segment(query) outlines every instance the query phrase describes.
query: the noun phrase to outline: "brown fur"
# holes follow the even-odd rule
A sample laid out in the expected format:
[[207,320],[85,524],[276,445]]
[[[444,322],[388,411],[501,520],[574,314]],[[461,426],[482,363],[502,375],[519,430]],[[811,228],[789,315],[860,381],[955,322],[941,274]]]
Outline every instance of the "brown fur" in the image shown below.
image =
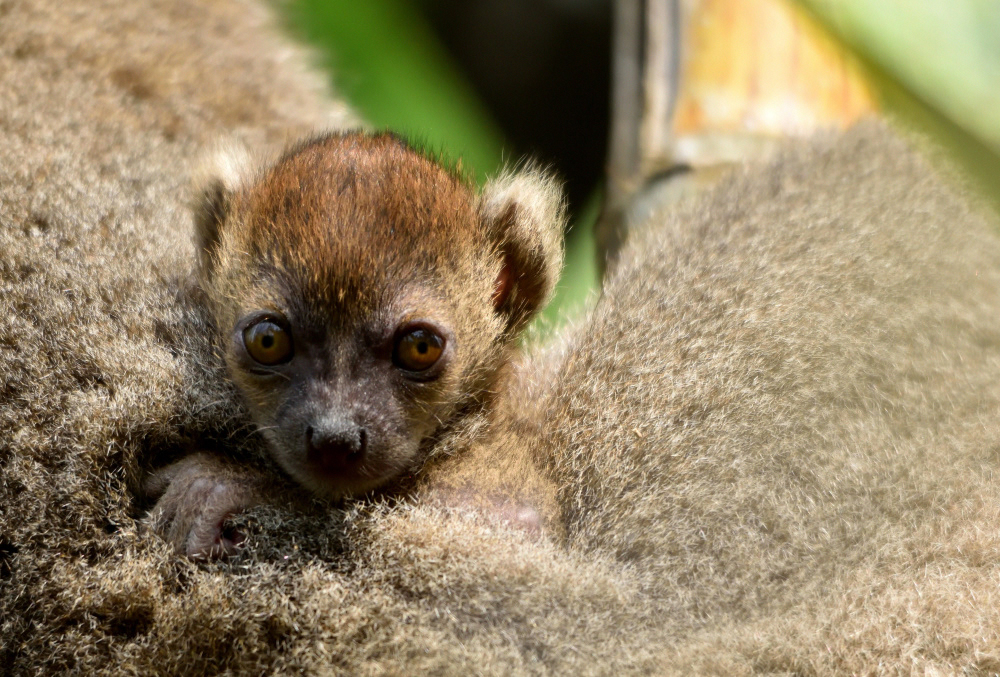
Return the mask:
[[[996,221],[881,126],[790,151],[774,165],[751,170],[673,214],[651,214],[647,229],[629,244],[593,313],[519,365],[489,418],[470,417],[443,447],[501,477],[485,482],[503,501],[513,478],[478,454],[504,459],[524,478],[545,470],[563,536],[539,538],[467,511],[409,499],[292,510],[282,499],[237,518],[251,538],[240,560],[202,565],[189,562],[142,525],[135,491],[147,457],[178,453],[194,439],[212,441],[245,466],[246,415],[203,339],[208,335],[197,301],[175,294],[196,253],[185,242],[185,176],[198,144],[240,118],[249,136],[280,137],[283,127],[311,126],[325,108],[248,6],[219,2],[197,7],[76,3],[71,17],[52,5],[0,4],[0,77],[10,97],[0,99],[0,317],[0,665],[4,674],[88,673],[522,674],[987,673],[996,671],[1000,626],[996,596],[998,423],[1000,404],[1000,240]],[[121,90],[111,72],[136,63],[163,75],[190,63],[195,77]],[[157,122],[180,110],[179,136],[165,141]],[[162,99],[135,99],[135,92],[172,92]],[[242,99],[226,84],[244,75]],[[441,480],[457,455],[441,459]]]

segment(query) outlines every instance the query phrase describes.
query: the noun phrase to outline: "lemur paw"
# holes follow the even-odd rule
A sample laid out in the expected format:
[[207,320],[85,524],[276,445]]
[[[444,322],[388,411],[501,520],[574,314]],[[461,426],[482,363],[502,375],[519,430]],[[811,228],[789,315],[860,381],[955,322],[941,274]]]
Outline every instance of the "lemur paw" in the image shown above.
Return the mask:
[[228,521],[234,516],[266,501],[264,478],[256,473],[228,464],[210,454],[196,453],[154,473],[145,483],[143,488],[147,496],[160,496],[145,520],[154,531],[174,546],[177,551],[194,560],[208,560],[225,558],[239,553],[246,539],[246,534]]

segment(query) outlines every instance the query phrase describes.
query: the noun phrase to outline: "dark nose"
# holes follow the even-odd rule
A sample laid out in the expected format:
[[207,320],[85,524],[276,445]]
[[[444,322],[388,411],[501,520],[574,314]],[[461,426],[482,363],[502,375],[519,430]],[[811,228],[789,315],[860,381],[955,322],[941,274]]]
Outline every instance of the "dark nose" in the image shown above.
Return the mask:
[[367,435],[364,428],[355,424],[345,422],[330,424],[316,424],[309,426],[306,430],[307,460],[326,474],[339,474],[353,470],[360,464],[366,451]]

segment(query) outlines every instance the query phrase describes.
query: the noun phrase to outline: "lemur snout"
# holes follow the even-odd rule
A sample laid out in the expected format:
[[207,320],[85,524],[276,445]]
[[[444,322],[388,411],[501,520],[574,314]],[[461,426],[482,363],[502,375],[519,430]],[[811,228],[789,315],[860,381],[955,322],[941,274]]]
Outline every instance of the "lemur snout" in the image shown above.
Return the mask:
[[333,423],[317,423],[306,428],[307,461],[325,474],[337,475],[354,469],[363,461],[367,447],[367,433],[364,427],[351,423],[338,421]]

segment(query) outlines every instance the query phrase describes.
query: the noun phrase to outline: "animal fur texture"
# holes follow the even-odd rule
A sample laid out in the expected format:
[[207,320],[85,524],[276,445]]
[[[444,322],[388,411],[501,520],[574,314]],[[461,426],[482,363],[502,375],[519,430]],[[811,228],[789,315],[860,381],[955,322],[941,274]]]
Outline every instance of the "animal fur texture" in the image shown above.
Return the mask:
[[[998,415],[1000,408],[1000,239],[996,219],[884,127],[874,124],[790,150],[773,164],[748,170],[673,213],[654,213],[627,246],[594,311],[518,364],[492,416],[454,433],[413,493],[343,505],[286,506],[276,478],[274,502],[242,517],[251,535],[242,557],[225,563],[192,564],[143,526],[138,486],[142,473],[195,443],[255,463],[256,444],[216,356],[205,350],[198,299],[179,292],[195,260],[185,202],[187,176],[198,148],[235,129],[254,143],[282,143],[287,132],[347,119],[299,65],[300,56],[265,27],[258,6],[239,3],[28,4],[5,0],[0,12],[0,440],[0,671],[13,675],[73,672],[93,674],[299,673],[314,674],[517,674],[988,673],[1000,670]],[[558,529],[539,534],[510,528],[475,501],[544,500]],[[431,500],[440,484],[477,498],[467,505]]]

